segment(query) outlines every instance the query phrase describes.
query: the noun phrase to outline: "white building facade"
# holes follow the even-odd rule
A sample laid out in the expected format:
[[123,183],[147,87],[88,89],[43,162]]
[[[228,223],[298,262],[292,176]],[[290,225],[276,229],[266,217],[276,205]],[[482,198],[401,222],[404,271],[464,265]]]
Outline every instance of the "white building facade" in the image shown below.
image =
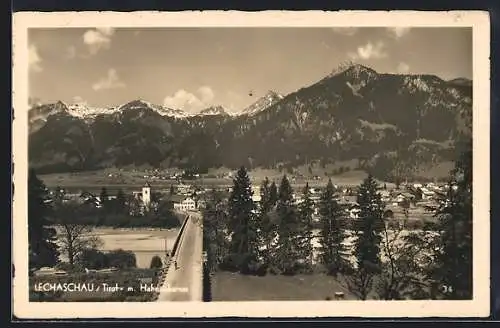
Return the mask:
[[196,210],[196,202],[191,197],[187,197],[181,201],[173,204],[175,210],[186,211],[192,210]]

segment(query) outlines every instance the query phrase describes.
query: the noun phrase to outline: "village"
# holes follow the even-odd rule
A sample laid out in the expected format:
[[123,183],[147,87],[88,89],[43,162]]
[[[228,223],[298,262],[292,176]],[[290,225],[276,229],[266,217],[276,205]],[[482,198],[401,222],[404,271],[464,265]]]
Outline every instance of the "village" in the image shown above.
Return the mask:
[[[202,210],[205,206],[209,193],[214,190],[218,191],[224,199],[228,199],[231,192],[231,187],[221,186],[214,186],[204,187],[199,185],[196,180],[182,180],[178,178],[168,189],[152,186],[151,182],[145,182],[142,188],[130,191],[126,197],[130,215],[140,215],[145,213],[146,209],[157,208],[159,204],[159,200],[168,202],[174,211],[181,212],[196,210]],[[413,182],[415,183],[403,183],[398,187],[384,183],[379,183],[379,193],[382,201],[385,205],[385,217],[391,219],[400,219],[404,218],[408,220],[419,221],[432,218],[432,213],[426,209],[438,205],[439,196],[450,187],[446,184]],[[356,187],[350,186],[334,185],[338,198],[338,202],[346,211],[346,219],[357,219],[356,196]],[[81,191],[64,194],[65,202],[70,200],[82,203],[93,203],[97,209],[102,206],[99,194],[95,194],[81,189]],[[309,190],[314,206],[313,222],[319,222],[319,200],[324,187],[311,187]],[[261,198],[259,186],[255,184],[252,188],[252,199],[256,205],[257,212]],[[293,196],[294,201],[298,206],[302,201],[303,187],[295,186]],[[116,199],[117,193],[109,190],[108,199]]]

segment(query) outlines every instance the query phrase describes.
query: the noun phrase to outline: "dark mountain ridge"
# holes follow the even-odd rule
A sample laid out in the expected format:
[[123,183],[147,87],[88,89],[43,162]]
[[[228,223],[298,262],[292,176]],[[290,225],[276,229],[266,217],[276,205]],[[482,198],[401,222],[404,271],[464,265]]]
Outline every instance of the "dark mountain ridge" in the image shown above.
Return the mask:
[[[225,166],[233,168],[243,165],[251,167],[275,167],[279,165],[296,166],[317,160],[325,163],[358,158],[360,168],[377,170],[379,175],[391,175],[396,164],[404,162],[407,167],[423,167],[454,159],[461,139],[471,139],[472,95],[472,84],[454,81],[445,81],[435,75],[411,75],[381,74],[362,65],[351,65],[345,69],[330,75],[316,83],[285,96],[271,96],[268,108],[257,103],[250,115],[226,115],[217,107],[206,110],[210,115],[182,116],[144,102],[135,106],[125,106],[111,114],[98,114],[91,121],[72,116],[61,103],[36,108],[30,115],[30,127],[38,125],[31,130],[29,150],[30,164],[44,171],[59,171],[82,170],[128,165],[177,166],[205,171],[209,167]],[[44,113],[50,113],[46,121],[32,119]]]

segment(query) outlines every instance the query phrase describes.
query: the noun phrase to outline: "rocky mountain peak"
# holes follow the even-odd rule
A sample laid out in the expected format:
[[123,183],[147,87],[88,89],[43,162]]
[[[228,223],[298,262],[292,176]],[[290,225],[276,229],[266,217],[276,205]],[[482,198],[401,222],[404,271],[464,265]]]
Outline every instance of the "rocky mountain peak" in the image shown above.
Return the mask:
[[284,98],[284,96],[273,90],[269,90],[264,96],[260,97],[257,101],[253,103],[242,111],[241,114],[244,115],[254,115],[265,110],[270,107]]
[[215,105],[217,106],[212,106],[204,109],[200,111],[198,115],[203,115],[201,116],[210,115],[228,115],[227,111],[226,110],[223,106],[219,105]]

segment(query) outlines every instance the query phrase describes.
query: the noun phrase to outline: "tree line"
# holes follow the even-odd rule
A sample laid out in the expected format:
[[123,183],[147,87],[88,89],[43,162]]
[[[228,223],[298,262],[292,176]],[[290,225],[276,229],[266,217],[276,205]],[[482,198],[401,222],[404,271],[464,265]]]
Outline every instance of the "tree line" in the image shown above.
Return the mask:
[[120,188],[117,192],[115,197],[111,197],[106,187],[102,187],[99,197],[87,192],[82,193],[80,201],[76,200],[65,200],[66,194],[64,190],[58,187],[51,198],[52,200],[52,206],[53,218],[57,221],[61,222],[69,219],[73,223],[89,226],[130,227],[147,227],[170,228],[179,226],[180,222],[173,210],[173,205],[166,196],[159,193],[152,193],[150,205],[145,207],[142,201],[131,195],[126,195]]
[[[174,227],[180,225],[180,221],[172,211],[172,206],[166,200],[162,202],[158,195],[152,198],[159,205],[147,211],[142,215],[129,213],[134,203],[127,201],[123,192],[119,191],[115,199],[110,199],[106,188],[102,188],[100,195],[100,207],[95,205],[95,199],[91,199],[87,202],[79,202],[72,200],[67,200],[64,190],[59,188],[51,195],[45,185],[37,176],[35,170],[30,170],[28,178],[28,225],[29,247],[29,262],[30,272],[42,267],[52,267],[56,265],[65,269],[70,268],[83,270],[84,266],[90,269],[99,269],[109,266],[114,266],[120,268],[136,267],[135,253],[122,250],[117,250],[106,253],[97,250],[103,242],[94,234],[94,227],[100,225],[119,227],[147,226],[154,227]],[[153,259],[151,265],[155,267],[159,266],[158,259]],[[67,262],[61,263],[60,255],[65,257]]]
[[[233,183],[232,191],[227,200],[216,190],[212,191],[203,214],[204,222],[204,248],[207,252],[207,268],[211,271],[224,270],[257,275],[276,274],[289,275],[314,273],[320,271],[343,283],[351,292],[361,299],[470,299],[472,295],[472,152],[469,148],[457,162],[449,178],[449,188],[440,197],[439,206],[427,209],[435,215],[435,222],[419,230],[407,231],[400,227],[389,225],[388,219],[384,217],[385,205],[381,199],[376,181],[370,174],[357,189],[356,218],[346,220],[346,212],[339,200],[339,195],[330,179],[317,204],[319,211],[319,232],[315,237],[313,230],[314,203],[311,199],[310,188],[306,185],[301,191],[301,202],[294,201],[292,186],[285,174],[278,185],[266,178],[260,188],[260,201],[258,205],[253,202],[251,184],[245,167],[239,169]],[[318,247],[314,249],[312,239],[317,239]]]

